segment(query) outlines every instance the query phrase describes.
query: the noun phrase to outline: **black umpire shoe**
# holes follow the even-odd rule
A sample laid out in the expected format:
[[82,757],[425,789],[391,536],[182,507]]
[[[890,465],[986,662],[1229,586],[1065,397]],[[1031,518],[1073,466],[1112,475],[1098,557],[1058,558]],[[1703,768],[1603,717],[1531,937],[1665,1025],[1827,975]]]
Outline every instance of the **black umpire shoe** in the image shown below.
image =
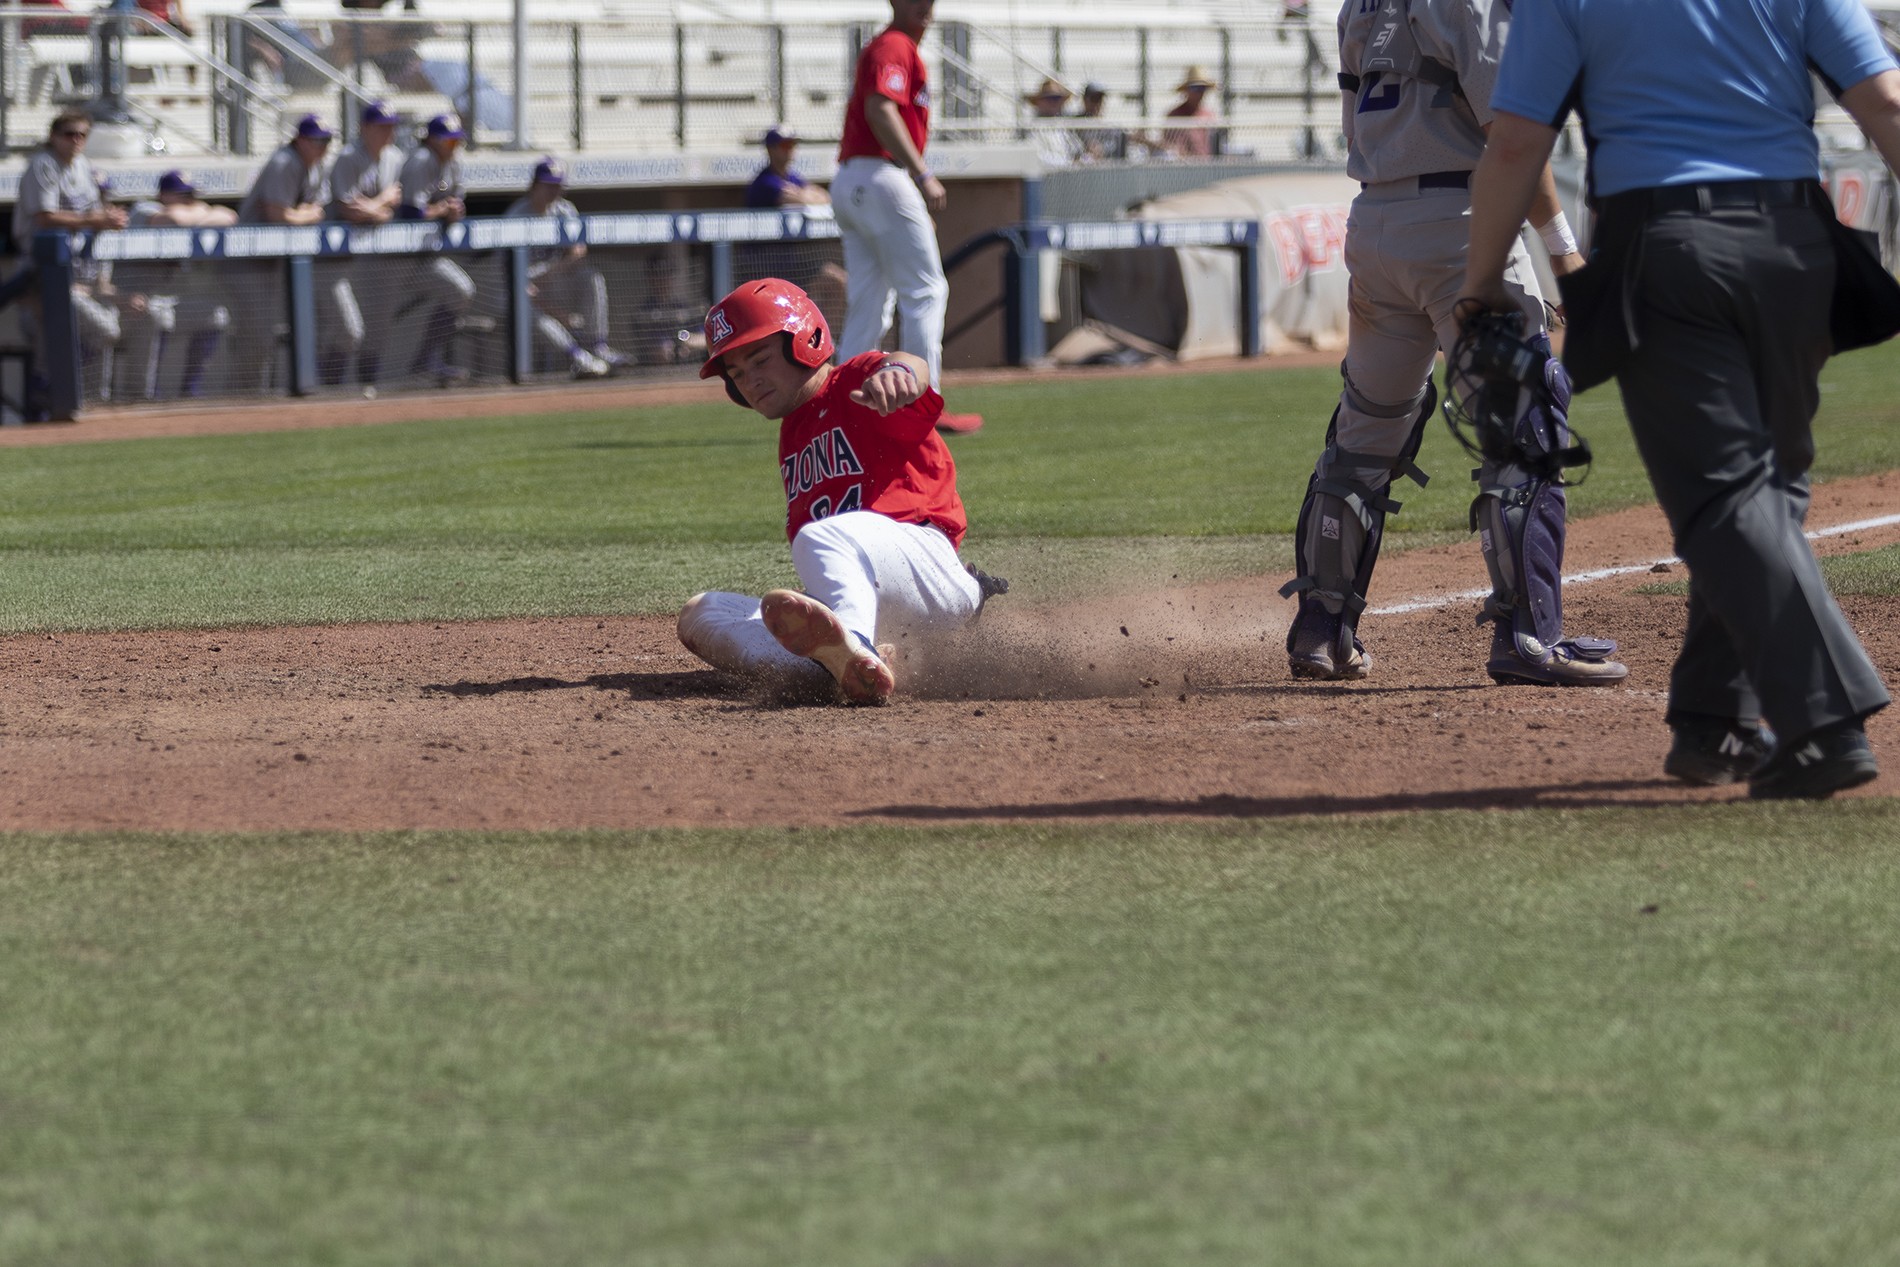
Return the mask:
[[1821,799],[1837,791],[1868,783],[1878,776],[1878,767],[1859,720],[1852,720],[1821,728],[1781,746],[1750,777],[1749,795],[1758,799]]
[[1675,738],[1662,766],[1665,773],[1684,782],[1701,786],[1718,786],[1734,783],[1752,774],[1768,757],[1774,746],[1774,733],[1764,724],[1712,717],[1684,717],[1670,724]]

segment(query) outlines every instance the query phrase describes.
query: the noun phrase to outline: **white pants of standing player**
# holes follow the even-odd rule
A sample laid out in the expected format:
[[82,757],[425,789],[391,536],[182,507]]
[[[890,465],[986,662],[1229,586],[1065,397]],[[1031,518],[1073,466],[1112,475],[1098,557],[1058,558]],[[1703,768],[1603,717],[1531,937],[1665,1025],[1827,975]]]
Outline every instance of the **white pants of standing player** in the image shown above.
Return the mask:
[[[830,607],[847,627],[869,645],[899,640],[911,633],[958,628],[978,613],[983,593],[944,534],[934,528],[897,522],[875,512],[853,511],[807,524],[792,542],[793,563],[807,594]],[[696,595],[680,614],[679,635],[686,648],[714,667],[747,677],[805,670],[812,663],[785,650],[764,626],[758,597],[718,591]]]
[[935,228],[920,192],[905,172],[883,159],[855,158],[842,163],[832,184],[833,210],[841,232],[847,275],[847,315],[837,340],[840,362],[878,347],[895,308],[899,321],[899,349],[926,360],[932,386],[940,385],[942,343],[949,290],[942,267]]

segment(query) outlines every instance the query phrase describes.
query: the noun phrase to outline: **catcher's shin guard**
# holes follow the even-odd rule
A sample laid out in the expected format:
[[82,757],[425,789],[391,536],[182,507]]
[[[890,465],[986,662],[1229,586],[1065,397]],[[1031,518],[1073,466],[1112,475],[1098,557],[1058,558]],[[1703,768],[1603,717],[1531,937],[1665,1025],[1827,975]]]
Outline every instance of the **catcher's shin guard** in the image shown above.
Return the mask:
[[[1609,639],[1564,637],[1561,588],[1565,530],[1566,494],[1560,481],[1532,474],[1522,465],[1488,461],[1472,473],[1480,488],[1470,510],[1470,526],[1477,532],[1493,588],[1478,618],[1494,624],[1493,644],[1486,671],[1498,682],[1561,685],[1592,685],[1619,681],[1628,674],[1625,666],[1611,658],[1617,645]],[[1549,402],[1528,401],[1516,422],[1515,439],[1527,455],[1542,456],[1569,444],[1567,423],[1570,383],[1561,363],[1552,358],[1545,365]]]
[[[1282,597],[1300,595],[1300,608],[1286,639],[1290,669],[1295,676],[1334,680],[1363,678],[1370,662],[1355,632],[1382,543],[1384,519],[1402,506],[1387,495],[1394,476],[1402,474],[1423,487],[1429,478],[1413,463],[1436,402],[1436,389],[1429,381],[1418,397],[1395,407],[1366,402],[1348,385],[1328,427],[1325,448],[1316,466],[1295,528],[1297,576],[1279,590]],[[1396,454],[1386,455],[1345,450],[1337,441],[1340,410],[1349,407],[1364,420],[1404,428]]]

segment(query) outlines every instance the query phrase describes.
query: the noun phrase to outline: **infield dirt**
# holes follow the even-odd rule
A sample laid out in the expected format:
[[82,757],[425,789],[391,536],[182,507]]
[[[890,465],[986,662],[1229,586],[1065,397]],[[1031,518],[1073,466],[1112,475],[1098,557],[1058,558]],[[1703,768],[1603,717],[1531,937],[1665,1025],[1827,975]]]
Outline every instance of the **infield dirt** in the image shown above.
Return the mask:
[[[1735,797],[1738,789],[1689,789],[1660,777],[1666,674],[1683,625],[1685,599],[1637,592],[1664,575],[1643,571],[1566,588],[1568,628],[1618,639],[1632,672],[1625,686],[1603,689],[1497,688],[1481,672],[1489,633],[1474,623],[1475,599],[1365,619],[1373,676],[1356,685],[1297,683],[1287,678],[1281,642],[1291,607],[1273,593],[1280,576],[1108,597],[1071,607],[1038,606],[1027,593],[1000,598],[961,646],[899,660],[900,697],[887,709],[770,706],[686,654],[666,618],[608,618],[28,636],[1,638],[0,829],[232,829],[559,828],[1257,816],[1437,808],[1664,803]],[[1483,584],[1476,542],[1391,556],[1381,563],[1374,604],[1445,599]],[[1661,515],[1647,508],[1574,523],[1566,571],[1644,565],[1671,552]],[[1900,511],[1900,476],[1884,475],[1821,486],[1810,523],[1817,529]],[[1889,681],[1900,671],[1900,601],[1849,597],[1842,605]],[[1900,725],[1881,713],[1869,729],[1891,772],[1860,794],[1881,795],[1900,777]],[[1823,540],[1824,554],[1900,542],[1900,526]]]

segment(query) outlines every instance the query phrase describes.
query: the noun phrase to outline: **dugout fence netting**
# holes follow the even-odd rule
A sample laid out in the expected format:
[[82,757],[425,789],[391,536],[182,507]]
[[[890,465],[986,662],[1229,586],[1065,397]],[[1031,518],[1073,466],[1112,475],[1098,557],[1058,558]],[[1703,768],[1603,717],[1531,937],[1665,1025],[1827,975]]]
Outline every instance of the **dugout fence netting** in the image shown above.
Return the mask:
[[[501,388],[517,381],[553,383],[577,377],[572,349],[613,351],[617,376],[648,379],[691,375],[704,355],[700,327],[716,287],[774,275],[807,288],[835,328],[845,318],[842,249],[836,238],[732,243],[669,242],[589,245],[573,268],[538,274],[530,284],[526,365],[513,363],[511,252],[504,250],[324,257],[309,260],[316,379],[306,394],[347,396],[463,385]],[[284,258],[120,259],[80,274],[74,285],[81,406],[268,399],[293,394],[293,302]],[[38,344],[29,319],[21,337]],[[596,294],[604,301],[598,314],[589,309]]]

